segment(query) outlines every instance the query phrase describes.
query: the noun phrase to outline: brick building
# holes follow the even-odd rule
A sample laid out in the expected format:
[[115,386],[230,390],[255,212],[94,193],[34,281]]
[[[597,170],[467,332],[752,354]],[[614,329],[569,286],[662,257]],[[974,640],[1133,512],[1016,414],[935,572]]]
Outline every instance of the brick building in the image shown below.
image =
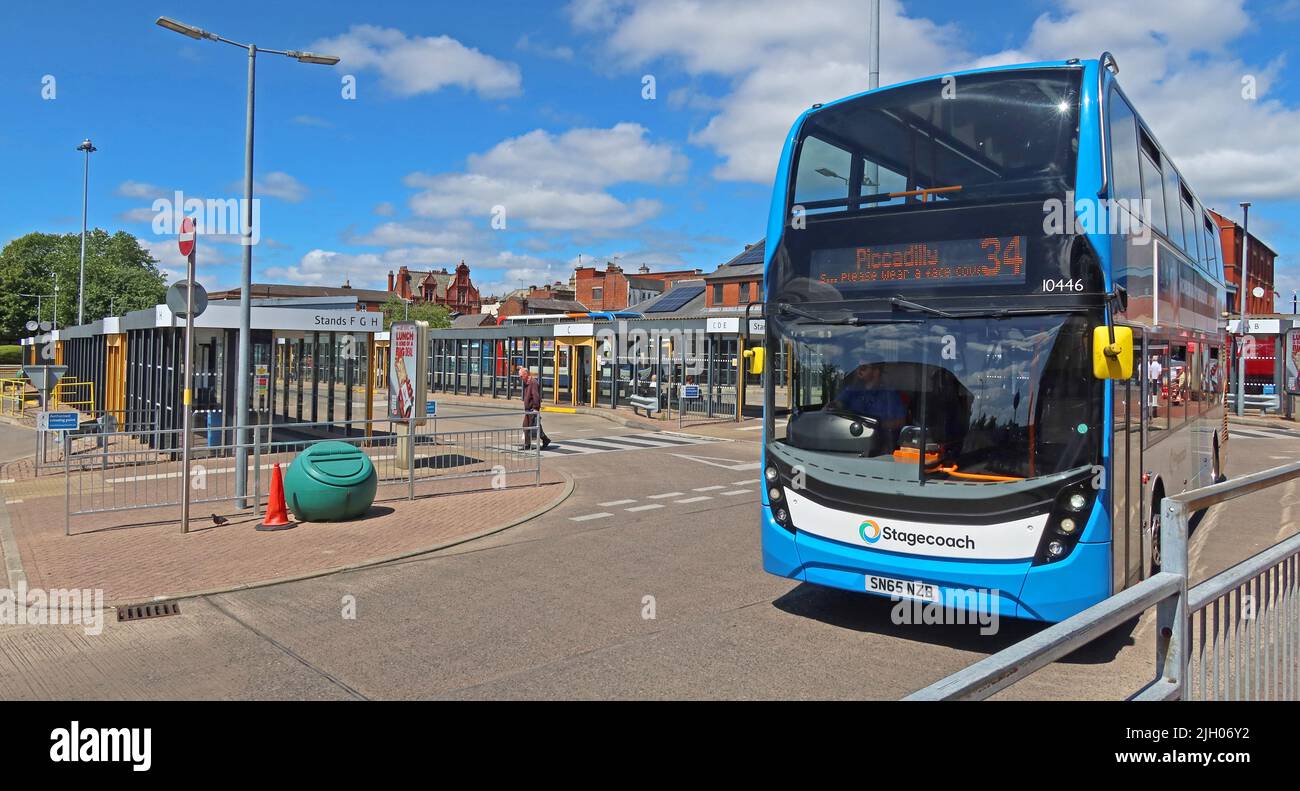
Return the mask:
[[619,265],[609,262],[603,270],[596,267],[581,266],[574,269],[574,298],[592,311],[609,311],[635,308],[639,304],[659,295],[678,280],[700,277],[699,269],[652,272],[643,264],[635,275],[627,275]]
[[437,271],[415,271],[402,266],[395,275],[391,270],[388,274],[388,291],[397,294],[404,299],[422,303],[432,303],[446,307],[452,312],[464,314],[475,314],[481,312],[481,299],[477,288],[472,283],[469,267],[462,261],[452,273],[443,268]]
[[[1277,254],[1251,233],[1249,239],[1249,259],[1247,263],[1247,314],[1268,314],[1274,312],[1275,283],[1275,261]],[[1240,310],[1240,299],[1238,287],[1241,281],[1240,262],[1245,233],[1243,228],[1234,221],[1212,210],[1211,214],[1219,228],[1225,279],[1229,285],[1226,309],[1235,316]],[[1256,287],[1263,288],[1263,295],[1257,298],[1253,292]]]
[[710,274],[704,276],[705,290],[705,308],[709,311],[723,312],[744,309],[751,302],[763,302],[764,252],[764,239],[753,244],[747,245],[745,250]]

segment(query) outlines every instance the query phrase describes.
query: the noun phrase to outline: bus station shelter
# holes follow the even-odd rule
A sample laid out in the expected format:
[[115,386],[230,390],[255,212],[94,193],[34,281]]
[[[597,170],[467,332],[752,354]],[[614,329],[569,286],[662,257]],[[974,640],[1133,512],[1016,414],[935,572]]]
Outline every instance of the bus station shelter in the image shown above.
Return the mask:
[[632,395],[660,395],[662,408],[676,403],[681,385],[698,385],[699,401],[694,408],[712,417],[740,418],[746,407],[761,408],[761,376],[745,373],[744,352],[747,347],[762,344],[764,329],[762,318],[696,316],[681,318],[653,318],[610,320],[569,320],[546,324],[516,324],[458,329],[440,329],[430,331],[429,392],[511,399],[519,397],[522,387],[515,371],[524,365],[540,378],[544,406],[626,408]]
[[[355,300],[319,298],[254,300],[251,313],[252,340],[250,382],[251,413],[253,424],[320,422],[325,433],[347,434],[348,428],[334,422],[373,417],[375,336],[383,327],[383,313],[356,309]],[[42,349],[53,343],[51,364],[67,365],[66,377],[86,387],[80,411],[111,416],[120,430],[179,429],[182,420],[185,322],[163,305],[22,340],[28,362],[39,363]],[[239,304],[233,301],[213,301],[194,321],[194,399],[196,431],[234,426],[239,332]]]

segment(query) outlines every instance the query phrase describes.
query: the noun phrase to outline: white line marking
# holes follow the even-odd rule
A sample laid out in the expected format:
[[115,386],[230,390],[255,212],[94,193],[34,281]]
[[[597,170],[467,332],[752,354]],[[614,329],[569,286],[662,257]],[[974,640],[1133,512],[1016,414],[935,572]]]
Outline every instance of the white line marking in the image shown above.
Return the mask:
[[747,479],[749,480],[744,480],[733,482],[732,486],[740,486],[760,483],[759,479]]
[[22,499],[6,499],[6,505],[13,504],[20,504],[24,502]]
[[699,492],[716,491],[726,487],[719,485],[715,486],[710,486],[695,488],[691,491]]
[[721,493],[721,496],[733,496],[751,493],[752,490],[744,489],[739,489],[737,490],[729,491]]
[[636,499],[623,499],[599,503],[600,507],[612,507],[636,502]]
[[15,479],[11,478],[7,479],[0,480],[0,484],[10,484],[15,483]]
[[710,496],[699,496],[673,501],[677,504],[689,504],[714,499]]
[[613,514],[606,512],[599,512],[596,513],[573,517],[569,517],[571,521],[580,522],[603,518],[611,516]]
[[643,511],[663,508],[663,504],[651,504],[624,509],[628,512],[638,512]]
[[663,493],[661,494],[651,495],[646,499],[662,499],[681,496],[684,492],[676,491],[675,492]]

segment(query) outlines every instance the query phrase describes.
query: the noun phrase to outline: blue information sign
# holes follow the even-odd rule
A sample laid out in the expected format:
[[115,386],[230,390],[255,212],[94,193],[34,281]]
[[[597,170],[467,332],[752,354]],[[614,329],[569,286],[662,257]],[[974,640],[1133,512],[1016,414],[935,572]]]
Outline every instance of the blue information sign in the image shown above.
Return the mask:
[[437,403],[436,400],[426,400],[426,415],[431,417],[436,415],[436,407]]
[[56,431],[62,431],[75,430],[79,428],[79,413],[75,412],[48,412],[43,414],[44,420],[39,421],[41,425],[39,427],[45,430]]
[[700,397],[700,387],[697,385],[685,385],[683,387],[682,398],[687,399],[696,399]]

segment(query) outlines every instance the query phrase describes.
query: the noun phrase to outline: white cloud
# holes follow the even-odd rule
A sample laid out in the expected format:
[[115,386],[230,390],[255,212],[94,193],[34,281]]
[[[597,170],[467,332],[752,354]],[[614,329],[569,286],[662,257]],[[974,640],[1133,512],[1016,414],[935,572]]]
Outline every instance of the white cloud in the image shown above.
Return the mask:
[[638,124],[621,123],[607,129],[574,129],[557,136],[540,129],[499,143],[487,152],[469,156],[467,172],[442,174],[412,173],[405,178],[407,185],[422,189],[409,200],[412,211],[419,216],[438,218],[471,218],[487,230],[496,207],[504,207],[507,230],[515,222],[534,230],[613,230],[633,227],[658,215],[663,207],[657,200],[642,198],[623,200],[604,190],[619,183],[667,183],[679,179],[688,167],[686,158],[670,146],[648,141],[646,129]]
[[[575,2],[567,9],[576,28],[604,30],[607,59],[628,68],[643,69],[660,60],[683,67],[691,76],[714,75],[732,80],[733,92],[717,100],[720,108],[706,126],[691,136],[691,142],[714,149],[724,161],[713,173],[721,179],[772,183],[782,139],[799,113],[813,103],[861,91],[867,86],[868,4],[855,0],[794,4],[781,0],[728,0],[707,4],[669,0],[647,0],[641,3]],[[905,15],[900,3],[882,2],[882,30],[888,31],[882,53],[882,83],[934,71],[965,58],[956,28]],[[669,94],[670,103],[681,104],[687,97]]]
[[151,184],[130,180],[121,183],[116,190],[117,195],[133,198],[151,199],[164,194],[163,188]]
[[311,50],[341,57],[339,69],[348,73],[373,69],[380,74],[385,86],[399,95],[408,96],[437,91],[450,85],[473,91],[486,98],[517,96],[521,90],[521,74],[517,65],[494,58],[445,35],[434,37],[409,36],[400,30],[369,25],[356,25],[340,36],[318,40],[311,45]]
[[385,201],[378,204],[373,208],[373,213],[380,216],[392,216],[396,213],[395,208],[393,203]]
[[[887,84],[964,68],[1073,57],[1090,58],[1110,49],[1121,63],[1121,83],[1191,183],[1208,200],[1300,198],[1300,167],[1277,167],[1277,162],[1300,162],[1300,108],[1269,97],[1269,87],[1280,78],[1281,62],[1247,63],[1228,54],[1228,48],[1254,25],[1242,0],[1149,0],[1136,7],[1131,0],[1061,0],[1036,19],[1022,42],[994,54],[972,51],[956,27],[910,15],[898,0],[882,2],[881,84]],[[677,0],[647,0],[637,3],[576,0],[567,7],[574,28],[601,34],[606,61],[629,70],[652,69],[658,62],[680,67],[693,77],[709,75],[730,80],[731,88],[708,123],[691,135],[691,142],[712,148],[724,161],[713,173],[717,178],[770,184],[783,139],[798,114],[812,103],[849,95],[867,88],[868,3],[852,0],[792,4],[783,0],[723,0],[707,4]],[[1259,99],[1242,99],[1242,79],[1254,76]],[[683,104],[686,97],[669,94],[670,103]]]
[[316,116],[301,114],[293,117],[293,122],[300,125],[321,128],[332,128],[333,124],[327,120]]
[[[276,198],[293,203],[301,202],[307,195],[308,189],[294,177],[287,173],[279,171],[274,171],[265,174],[262,179],[254,181],[254,197],[269,197]],[[238,189],[242,190],[242,183]]]

